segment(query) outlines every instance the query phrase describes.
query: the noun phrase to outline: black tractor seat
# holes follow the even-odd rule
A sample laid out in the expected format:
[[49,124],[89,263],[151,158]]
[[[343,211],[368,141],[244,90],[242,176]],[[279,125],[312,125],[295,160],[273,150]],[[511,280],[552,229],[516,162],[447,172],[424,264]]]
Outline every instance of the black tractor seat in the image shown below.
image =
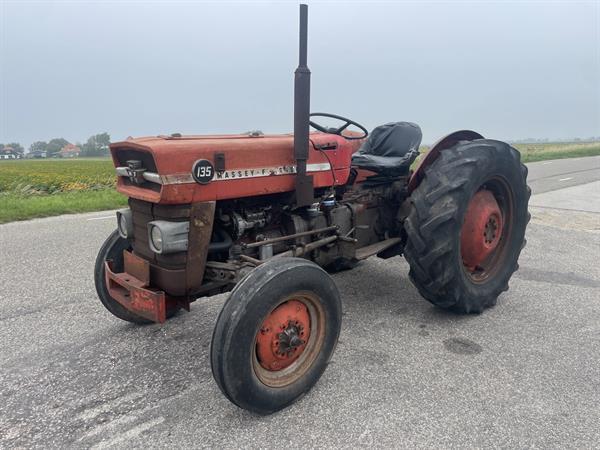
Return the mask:
[[352,166],[372,171],[384,176],[396,177],[408,174],[411,165],[419,153],[419,148],[422,137],[421,129],[417,124],[408,122],[394,122],[376,127],[359,149],[352,157]]

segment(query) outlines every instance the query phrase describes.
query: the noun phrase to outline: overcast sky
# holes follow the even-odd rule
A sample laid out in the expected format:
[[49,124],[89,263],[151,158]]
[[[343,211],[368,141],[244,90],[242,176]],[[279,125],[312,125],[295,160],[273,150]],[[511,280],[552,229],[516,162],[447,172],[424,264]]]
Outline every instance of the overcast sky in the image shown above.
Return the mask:
[[[133,136],[172,133],[232,133],[258,129],[268,132],[289,132],[292,128],[293,72],[297,63],[298,2],[77,2],[37,2],[0,0],[1,29],[0,66],[0,142],[18,141],[26,146],[37,140],[63,137],[73,142],[84,140],[92,134],[107,131],[114,141]],[[455,129],[469,128],[496,139],[514,139],[530,137],[562,138],[600,136],[600,2],[450,2],[309,2],[309,66],[312,71],[312,111],[325,111],[347,116],[371,128],[384,122],[405,120],[420,123],[426,144]]]

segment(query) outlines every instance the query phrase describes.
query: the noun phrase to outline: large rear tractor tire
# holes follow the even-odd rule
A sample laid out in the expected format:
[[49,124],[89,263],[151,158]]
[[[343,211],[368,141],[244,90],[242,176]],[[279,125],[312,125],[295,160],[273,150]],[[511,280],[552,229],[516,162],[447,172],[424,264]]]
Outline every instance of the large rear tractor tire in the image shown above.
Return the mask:
[[234,289],[219,314],[211,342],[211,363],[213,375],[220,389],[231,402],[244,409],[261,414],[273,413],[291,404],[308,391],[318,380],[324,372],[336,346],[341,326],[342,309],[339,293],[331,277],[322,269],[312,262],[298,258],[282,258],[268,261],[250,272]]
[[526,183],[527,169],[520,161],[520,152],[504,142],[482,139],[469,142],[461,142],[451,148],[444,150],[431,166],[425,169],[425,177],[411,195],[412,208],[405,222],[407,241],[404,252],[410,266],[410,278],[423,297],[435,305],[461,313],[478,313],[495,304],[500,293],[507,290],[509,280],[518,267],[518,259],[525,242],[525,230],[529,220],[528,203],[531,191]]

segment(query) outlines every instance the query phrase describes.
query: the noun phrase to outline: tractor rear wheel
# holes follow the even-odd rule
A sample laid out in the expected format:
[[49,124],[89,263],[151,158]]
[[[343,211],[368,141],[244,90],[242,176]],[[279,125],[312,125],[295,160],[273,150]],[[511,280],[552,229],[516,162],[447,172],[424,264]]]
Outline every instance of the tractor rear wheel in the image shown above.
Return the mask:
[[288,406],[308,391],[322,375],[335,349],[341,326],[341,303],[338,291],[331,277],[322,269],[312,262],[298,258],[283,258],[265,262],[248,274],[234,289],[220,312],[213,334],[211,345],[211,363],[213,375],[220,389],[230,401],[242,408],[261,414],[268,414]]
[[407,241],[404,252],[410,266],[410,278],[423,297],[435,305],[462,313],[478,313],[495,304],[500,293],[507,290],[509,280],[518,267],[518,258],[525,243],[525,230],[530,216],[527,209],[531,190],[526,184],[527,168],[520,161],[520,153],[508,144],[498,141],[481,139],[469,142],[463,142],[443,151],[435,162],[425,170],[425,177],[411,195],[412,208],[405,222]]

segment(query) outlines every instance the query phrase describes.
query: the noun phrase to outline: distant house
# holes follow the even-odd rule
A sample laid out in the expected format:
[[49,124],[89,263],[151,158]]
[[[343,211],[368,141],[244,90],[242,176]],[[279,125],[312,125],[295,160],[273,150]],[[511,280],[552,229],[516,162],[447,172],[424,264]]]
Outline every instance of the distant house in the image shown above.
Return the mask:
[[34,150],[36,151],[31,151],[28,153],[27,154],[27,158],[46,158],[47,156],[47,151],[43,150]]
[[0,159],[20,159],[21,155],[15,151],[12,147],[7,146],[0,149]]
[[79,147],[73,144],[68,143],[59,152],[60,157],[64,158],[68,158],[77,157],[80,155],[81,151]]

